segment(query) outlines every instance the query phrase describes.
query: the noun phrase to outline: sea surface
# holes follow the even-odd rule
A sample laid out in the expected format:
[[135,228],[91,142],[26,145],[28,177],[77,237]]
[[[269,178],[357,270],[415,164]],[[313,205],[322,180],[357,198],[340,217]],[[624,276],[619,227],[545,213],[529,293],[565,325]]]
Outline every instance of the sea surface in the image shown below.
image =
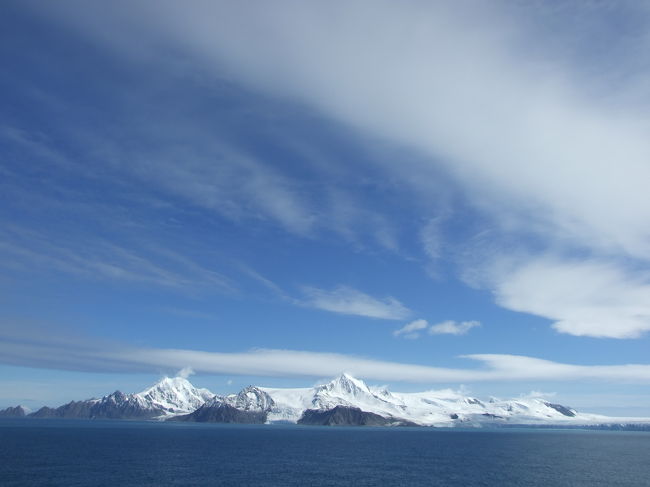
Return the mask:
[[311,427],[289,425],[235,425],[105,421],[0,419],[0,486],[113,486],[209,485],[214,486],[409,486],[650,486],[650,433],[568,430],[454,430],[419,428]]

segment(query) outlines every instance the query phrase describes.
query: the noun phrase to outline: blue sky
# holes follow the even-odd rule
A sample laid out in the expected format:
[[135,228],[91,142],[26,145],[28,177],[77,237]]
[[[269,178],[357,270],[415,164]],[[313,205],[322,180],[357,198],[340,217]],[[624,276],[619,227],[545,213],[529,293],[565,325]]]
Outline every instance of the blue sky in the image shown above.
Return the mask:
[[137,391],[165,374],[193,368],[192,382],[220,393],[248,384],[305,386],[344,371],[400,391],[454,386],[479,396],[513,396],[537,391],[585,411],[650,415],[648,336],[650,328],[650,232],[648,112],[648,8],[635,2],[568,2],[551,5],[469,2],[453,6],[414,2],[248,2],[115,2],[109,13],[99,3],[67,2],[4,2],[0,10],[0,149],[0,406],[55,404],[115,390]]

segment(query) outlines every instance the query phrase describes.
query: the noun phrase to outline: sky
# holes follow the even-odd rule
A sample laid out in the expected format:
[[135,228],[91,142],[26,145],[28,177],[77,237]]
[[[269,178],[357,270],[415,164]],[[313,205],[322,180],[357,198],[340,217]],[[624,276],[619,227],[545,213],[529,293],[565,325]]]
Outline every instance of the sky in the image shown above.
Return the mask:
[[9,0],[0,5],[0,405],[54,405],[120,390],[134,392],[183,369],[193,383],[218,393],[235,392],[245,385],[308,386],[345,372],[400,392],[453,387],[479,397],[541,395],[587,412],[650,417],[650,198],[647,187],[650,180],[650,8],[636,1],[487,2],[365,1],[122,1],[110,2]]

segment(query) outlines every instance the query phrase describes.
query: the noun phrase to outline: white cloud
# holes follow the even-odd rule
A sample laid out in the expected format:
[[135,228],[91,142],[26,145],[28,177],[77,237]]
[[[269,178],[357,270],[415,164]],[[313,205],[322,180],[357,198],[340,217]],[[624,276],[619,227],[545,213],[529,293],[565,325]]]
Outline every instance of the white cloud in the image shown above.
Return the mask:
[[176,376],[188,379],[190,376],[195,374],[194,370],[190,367],[185,367],[183,368],[177,372]]
[[554,397],[558,394],[555,392],[547,392],[535,390],[533,390],[529,392],[521,395],[520,397],[525,398],[536,398],[549,399]]
[[[513,46],[532,45],[540,40],[526,38],[525,26],[516,23],[515,17],[474,3],[471,7],[440,4],[396,4],[392,2],[310,3],[287,1],[272,11],[249,4],[205,2],[190,10],[172,2],[142,2],[135,7],[128,5],[129,14],[148,18],[151,30],[131,32],[143,41],[145,34],[182,45],[222,74],[225,69],[248,85],[267,92],[295,97],[350,125],[413,147],[434,157],[477,195],[476,201],[492,209],[521,215],[523,224],[534,210],[544,229],[600,248],[617,248],[650,258],[650,244],[643,224],[650,216],[650,205],[646,203],[644,181],[650,179],[650,169],[645,162],[650,155],[646,122],[638,116],[636,106],[612,106],[597,98],[589,98],[583,88],[593,75],[554,61],[553,53],[524,54]],[[427,173],[405,161],[398,171]],[[241,18],[256,28],[239,29]],[[429,184],[425,176],[419,183]]]
[[428,322],[423,319],[417,319],[407,324],[401,328],[393,332],[394,336],[398,336],[402,335],[406,338],[413,339],[417,338],[420,336],[418,332],[428,327]]
[[161,349],[126,347],[104,343],[45,339],[41,336],[26,335],[22,339],[14,335],[0,338],[0,362],[6,364],[82,371],[109,372],[162,372],[189,367],[197,373],[207,374],[282,377],[331,377],[345,371],[368,380],[425,383],[456,383],[518,381],[593,381],[650,383],[650,364],[599,365],[572,365],[523,356],[490,354],[477,354],[464,356],[480,364],[479,368],[450,368],[386,361],[343,354],[289,350],[256,350],[238,353],[226,353],[176,349]]
[[307,306],[327,311],[344,314],[391,320],[399,320],[407,318],[411,313],[401,302],[391,296],[379,299],[347,286],[339,286],[333,290],[329,291],[311,287],[304,287],[303,291],[306,297],[301,303]]
[[631,364],[619,365],[576,365],[560,363],[536,358],[514,355],[492,354],[471,354],[464,357],[482,362],[494,377],[501,377],[508,380],[523,380],[530,381],[534,380],[555,381],[600,380],[607,381],[645,381],[650,380],[650,365]]
[[469,332],[469,330],[475,327],[481,326],[480,322],[476,321],[466,321],[460,322],[449,320],[436,324],[430,325],[425,319],[418,319],[393,332],[394,336],[403,336],[404,338],[415,339],[420,337],[420,331],[427,330],[429,334],[434,335],[444,334],[459,335],[463,335]]
[[480,322],[476,321],[468,321],[458,322],[450,320],[436,324],[432,325],[429,329],[429,333],[435,335],[440,334],[463,335],[469,332],[470,329],[481,326]]
[[560,259],[552,256],[504,262],[488,271],[489,286],[493,288],[498,303],[507,308],[546,317],[554,321],[553,327],[560,332],[574,335],[616,338],[636,338],[650,329],[650,275],[628,271],[607,261],[591,260]]
[[[646,267],[650,261],[650,201],[647,197],[647,183],[650,179],[650,125],[646,104],[637,101],[647,95],[647,87],[648,69],[630,56],[608,56],[616,61],[600,65],[589,60],[597,56],[574,56],[582,62],[566,63],[568,46],[590,44],[588,25],[560,30],[565,43],[540,42],[540,29],[528,29],[519,10],[470,3],[362,1],[358,2],[280,2],[271,11],[254,3],[196,2],[192,9],[171,1],[117,3],[111,12],[79,7],[76,2],[46,4],[61,17],[113,45],[126,55],[154,56],[155,46],[179,45],[198,66],[211,66],[220,77],[226,76],[269,94],[292,97],[347,125],[430,156],[429,162],[404,160],[389,167],[397,176],[418,187],[423,195],[436,186],[434,167],[442,167],[460,184],[471,204],[499,225],[498,233],[515,235],[516,246],[526,247],[532,233],[538,241],[532,246],[558,249],[552,269],[545,269],[536,258],[488,281],[502,306],[551,318],[559,331],[585,336],[636,337],[648,329],[647,282],[616,262],[621,259],[638,258],[637,267]],[[269,208],[290,227],[302,232],[310,226],[310,212],[295,212],[291,190],[272,198]],[[647,28],[640,35],[611,40],[637,49],[647,45]],[[576,250],[599,258],[580,266],[559,256]],[[647,8],[640,6],[635,15],[635,24],[650,25]],[[434,256],[439,252],[434,239],[424,238],[425,251]],[[543,17],[544,22],[555,22],[550,7]],[[503,257],[513,249],[500,248]],[[606,4],[599,15],[609,15]]]

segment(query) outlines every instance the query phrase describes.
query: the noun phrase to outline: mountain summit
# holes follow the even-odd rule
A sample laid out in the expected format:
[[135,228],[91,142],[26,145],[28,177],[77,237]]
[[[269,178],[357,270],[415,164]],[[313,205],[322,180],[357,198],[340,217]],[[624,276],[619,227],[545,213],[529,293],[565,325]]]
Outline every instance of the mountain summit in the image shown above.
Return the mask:
[[189,380],[181,377],[175,377],[173,378],[165,377],[153,386],[137,394],[150,408],[163,410],[168,414],[181,414],[191,412],[197,409],[206,402],[216,396],[207,389],[199,389],[192,385]]
[[329,382],[319,387],[321,391],[326,391],[333,394],[356,396],[370,394],[370,390],[366,384],[361,380],[354,377],[347,373],[342,373],[341,375]]

